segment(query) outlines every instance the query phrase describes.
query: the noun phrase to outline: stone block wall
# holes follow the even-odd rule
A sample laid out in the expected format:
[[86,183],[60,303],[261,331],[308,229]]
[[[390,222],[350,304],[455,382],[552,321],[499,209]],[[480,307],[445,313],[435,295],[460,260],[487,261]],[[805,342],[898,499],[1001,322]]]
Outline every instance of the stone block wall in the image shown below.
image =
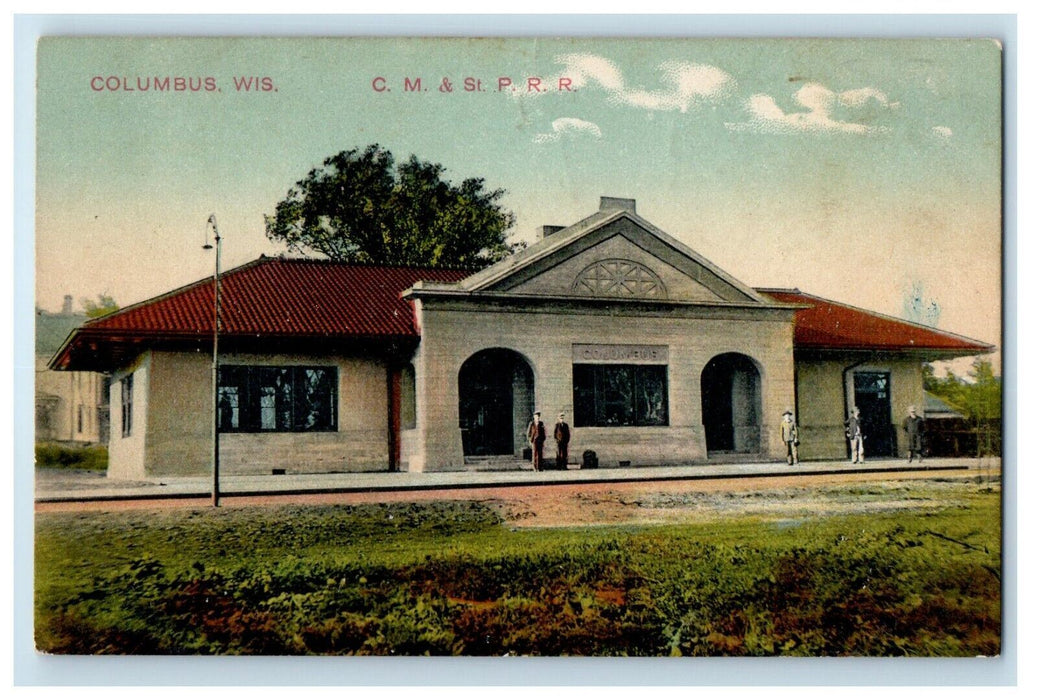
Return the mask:
[[[334,366],[338,369],[337,430],[328,432],[220,433],[221,474],[270,474],[273,469],[307,473],[388,470],[388,402],[385,364],[377,360],[336,356],[274,355],[228,355],[221,357],[221,364],[281,366]],[[203,353],[149,352],[135,371],[134,434],[129,438],[120,438],[119,373],[112,382],[112,433],[109,474],[121,478],[211,474],[212,444],[211,356]]]
[[701,374],[708,361],[720,353],[736,352],[750,357],[760,373],[761,422],[760,433],[761,452],[776,459],[785,454],[777,428],[784,407],[793,402],[793,375],[791,311],[706,308],[694,311],[686,307],[678,314],[659,311],[649,314],[615,308],[590,311],[540,305],[504,308],[420,299],[415,302],[423,337],[415,361],[418,404],[417,435],[409,443],[408,470],[421,471],[461,468],[464,462],[458,419],[458,374],[464,361],[481,350],[502,347],[519,354],[529,365],[534,375],[534,404],[550,427],[559,411],[564,411],[573,423],[573,345],[578,344],[632,344],[668,347],[668,427],[575,428],[570,453],[577,456],[585,449],[595,449],[603,459],[641,464],[698,462],[706,457],[700,393]]

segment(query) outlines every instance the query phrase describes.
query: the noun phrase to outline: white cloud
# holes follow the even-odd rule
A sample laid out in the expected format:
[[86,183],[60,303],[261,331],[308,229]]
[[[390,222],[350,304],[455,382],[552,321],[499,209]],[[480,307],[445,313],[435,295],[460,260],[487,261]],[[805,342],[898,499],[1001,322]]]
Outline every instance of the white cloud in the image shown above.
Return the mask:
[[944,126],[934,126],[931,130],[932,133],[939,138],[946,139],[950,138],[954,134],[951,128]]
[[897,109],[901,104],[892,101],[880,90],[870,87],[860,88],[837,93],[818,83],[806,83],[793,96],[793,100],[807,111],[786,112],[778,105],[773,97],[763,94],[752,95],[745,104],[751,118],[746,122],[727,122],[726,127],[733,131],[749,131],[768,133],[835,132],[867,135],[887,132],[890,128],[864,123],[881,113]]
[[871,99],[883,106],[896,109],[901,104],[897,102],[890,102],[888,98],[882,91],[869,87],[841,92],[837,96],[842,105],[850,107],[860,108],[865,107]]
[[592,54],[566,54],[557,58],[556,62],[563,66],[562,73],[551,80],[552,84],[557,84],[559,78],[569,78],[574,89],[597,87],[606,91],[612,102],[649,110],[677,110],[684,112],[701,102],[719,100],[728,96],[735,85],[735,79],[724,71],[713,66],[682,61],[667,61],[659,66],[661,89],[649,90],[628,87],[621,71],[611,60]]
[[637,107],[653,110],[678,110],[686,113],[689,108],[703,101],[715,101],[728,95],[734,86],[734,79],[723,71],[713,66],[677,61],[670,61],[659,66],[663,74],[661,81],[666,89],[652,91],[638,90],[619,90],[612,95],[615,100]]
[[620,70],[609,59],[591,54],[567,54],[557,58],[555,62],[564,65],[564,77],[571,78],[573,88],[582,88],[591,83],[596,83],[603,88],[609,91],[615,91],[622,90],[624,82]]
[[553,120],[551,132],[538,134],[533,137],[534,143],[547,143],[557,141],[565,136],[574,137],[585,135],[601,138],[601,131],[597,124],[576,118],[565,117]]

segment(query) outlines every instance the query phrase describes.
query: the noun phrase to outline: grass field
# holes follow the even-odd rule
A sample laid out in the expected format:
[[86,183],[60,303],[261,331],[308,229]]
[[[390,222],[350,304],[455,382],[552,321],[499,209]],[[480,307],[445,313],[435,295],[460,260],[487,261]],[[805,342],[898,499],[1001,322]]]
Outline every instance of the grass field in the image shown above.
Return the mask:
[[893,487],[843,486],[836,495],[852,502],[888,500],[917,507],[806,516],[803,500],[764,516],[731,512],[701,513],[680,524],[542,528],[514,527],[496,504],[466,501],[344,506],[296,506],[36,514],[36,641],[41,651],[83,654],[676,655],[947,656],[996,655],[1000,650],[1000,491],[985,484],[920,482]]

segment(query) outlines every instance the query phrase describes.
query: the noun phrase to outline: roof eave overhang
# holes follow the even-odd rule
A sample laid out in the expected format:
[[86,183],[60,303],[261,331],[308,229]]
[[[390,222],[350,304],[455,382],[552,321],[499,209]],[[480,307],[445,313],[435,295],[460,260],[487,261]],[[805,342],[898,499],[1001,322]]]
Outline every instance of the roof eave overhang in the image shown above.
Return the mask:
[[922,361],[930,361],[949,360],[962,357],[985,355],[995,352],[996,348],[992,346],[980,346],[972,348],[945,348],[914,346],[868,345],[841,346],[801,344],[794,341],[794,351],[799,354],[808,356],[815,354],[822,356],[830,356],[842,354],[897,354],[903,356],[916,357]]
[[402,292],[402,297],[406,300],[462,300],[477,303],[482,301],[500,304],[523,304],[540,305],[563,304],[571,305],[578,304],[593,306],[614,306],[618,304],[629,304],[633,306],[652,307],[666,306],[680,308],[727,308],[795,311],[811,307],[803,304],[746,302],[716,301],[699,301],[622,297],[598,297],[575,295],[523,294],[510,292],[471,291],[455,287],[440,286],[432,287],[420,283]]
[[[140,332],[112,331],[100,332],[81,329],[71,335],[48,363],[50,369],[60,371],[83,371],[112,372],[126,365],[141,353],[150,350],[166,350],[190,352],[211,351],[213,339],[212,333],[170,332]],[[258,351],[331,352],[357,352],[399,359],[408,356],[418,345],[419,337],[416,333],[410,334],[277,334],[254,332],[250,333],[222,333],[219,338],[221,351],[225,353]]]

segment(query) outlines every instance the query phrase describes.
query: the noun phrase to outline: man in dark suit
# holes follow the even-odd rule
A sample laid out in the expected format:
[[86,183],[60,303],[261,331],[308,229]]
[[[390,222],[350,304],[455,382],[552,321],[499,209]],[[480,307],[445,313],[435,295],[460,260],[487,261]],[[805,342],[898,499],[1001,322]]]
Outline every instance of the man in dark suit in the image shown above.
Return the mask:
[[916,410],[914,406],[909,406],[909,415],[903,420],[903,430],[907,433],[909,457],[908,460],[910,464],[913,460],[913,456],[918,456],[920,463],[923,459],[923,435],[925,427],[924,419],[916,414]]
[[541,420],[541,416],[540,412],[535,412],[532,420],[528,427],[527,436],[532,448],[532,457],[533,467],[535,471],[541,471],[543,467],[543,448],[546,437],[546,432],[544,424]]
[[570,441],[571,433],[569,425],[565,421],[565,414],[560,412],[554,428],[554,438],[557,444],[556,463],[556,469],[561,470],[567,469],[568,459],[568,446]]

